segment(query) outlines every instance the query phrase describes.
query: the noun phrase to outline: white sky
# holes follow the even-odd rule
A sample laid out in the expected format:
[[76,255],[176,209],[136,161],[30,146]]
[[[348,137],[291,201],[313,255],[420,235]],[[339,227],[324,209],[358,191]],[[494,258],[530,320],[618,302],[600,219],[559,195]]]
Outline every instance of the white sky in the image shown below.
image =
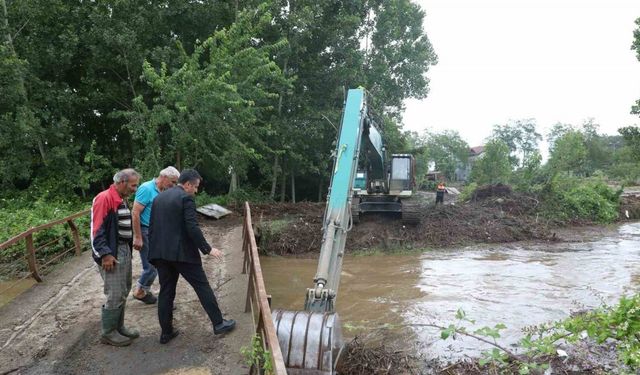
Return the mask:
[[432,67],[427,75],[431,81],[428,98],[421,100],[408,100],[404,120],[404,130],[429,131],[456,130],[471,146],[480,145],[490,134],[494,124],[506,124],[509,119],[536,118],[538,132],[544,135],[549,127],[558,122],[581,125],[584,120],[591,117],[599,124],[601,133],[616,134],[619,127],[640,124],[640,118],[629,114],[631,107],[640,96],[640,63],[631,47],[636,18],[640,18],[640,0],[414,0],[426,11],[425,30],[439,58],[438,64]]

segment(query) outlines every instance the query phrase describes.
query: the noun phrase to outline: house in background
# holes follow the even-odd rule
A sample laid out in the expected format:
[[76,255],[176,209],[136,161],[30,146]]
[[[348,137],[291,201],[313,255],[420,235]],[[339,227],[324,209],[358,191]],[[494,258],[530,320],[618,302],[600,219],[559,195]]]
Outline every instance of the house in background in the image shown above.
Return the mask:
[[455,173],[457,181],[467,181],[469,177],[474,164],[477,160],[483,156],[484,152],[484,145],[477,146],[469,148],[469,154],[466,166],[461,165],[456,169]]

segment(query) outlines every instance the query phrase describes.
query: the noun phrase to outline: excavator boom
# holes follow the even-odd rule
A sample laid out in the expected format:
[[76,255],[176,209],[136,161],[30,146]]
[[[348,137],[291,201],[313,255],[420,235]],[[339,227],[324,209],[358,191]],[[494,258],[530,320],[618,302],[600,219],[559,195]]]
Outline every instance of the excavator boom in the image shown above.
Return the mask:
[[385,160],[385,153],[380,133],[369,115],[364,89],[350,89],[348,92],[335,152],[335,158],[323,224],[323,234],[318,265],[313,287],[308,289],[305,298],[304,311],[294,311],[274,310],[273,315],[280,346],[284,355],[289,374],[332,374],[343,347],[340,319],[335,309],[347,235],[353,224],[352,208],[353,204],[353,184],[358,172],[360,148],[366,149],[366,166],[371,174],[381,181],[388,175]]

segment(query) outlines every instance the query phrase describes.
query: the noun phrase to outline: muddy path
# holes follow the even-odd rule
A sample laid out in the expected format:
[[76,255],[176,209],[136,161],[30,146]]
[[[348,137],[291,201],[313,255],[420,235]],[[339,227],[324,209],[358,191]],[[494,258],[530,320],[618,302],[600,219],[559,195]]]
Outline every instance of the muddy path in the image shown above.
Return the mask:
[[[248,344],[252,335],[251,315],[244,313],[247,279],[241,272],[242,262],[241,246],[242,228],[230,221],[224,225],[213,225],[208,221],[203,221],[203,232],[212,245],[220,248],[226,254],[222,262],[216,262],[211,258],[203,257],[203,264],[225,317],[236,319],[238,323],[236,331],[221,337],[213,335],[211,325],[194,292],[183,279],[179,279],[174,321],[181,334],[168,345],[160,345],[156,305],[145,305],[128,296],[126,323],[140,331],[141,335],[130,347],[118,348],[99,343],[100,325],[100,307],[103,302],[102,281],[88,252],[60,266],[46,278],[45,282],[37,285],[0,309],[0,374],[239,374],[246,374],[248,370],[240,353],[240,348]],[[141,270],[139,256],[134,254],[134,283]],[[156,294],[159,287],[157,281],[152,288]]]

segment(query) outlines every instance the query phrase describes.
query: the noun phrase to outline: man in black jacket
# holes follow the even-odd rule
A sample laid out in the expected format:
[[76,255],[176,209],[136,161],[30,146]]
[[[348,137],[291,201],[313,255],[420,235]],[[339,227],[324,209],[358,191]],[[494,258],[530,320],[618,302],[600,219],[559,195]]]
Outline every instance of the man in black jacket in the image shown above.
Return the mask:
[[192,286],[214,327],[214,334],[220,334],[233,330],[236,321],[223,319],[214,294],[203,269],[199,251],[213,256],[218,259],[222,259],[222,252],[208,244],[197,223],[194,197],[202,179],[196,170],[184,170],[180,175],[177,186],[164,191],[157,196],[152,205],[149,233],[150,250],[149,261],[157,268],[160,286],[158,298],[158,312],[159,322],[162,330],[160,341],[163,345],[178,335],[178,330],[173,327],[173,306],[179,274]]

